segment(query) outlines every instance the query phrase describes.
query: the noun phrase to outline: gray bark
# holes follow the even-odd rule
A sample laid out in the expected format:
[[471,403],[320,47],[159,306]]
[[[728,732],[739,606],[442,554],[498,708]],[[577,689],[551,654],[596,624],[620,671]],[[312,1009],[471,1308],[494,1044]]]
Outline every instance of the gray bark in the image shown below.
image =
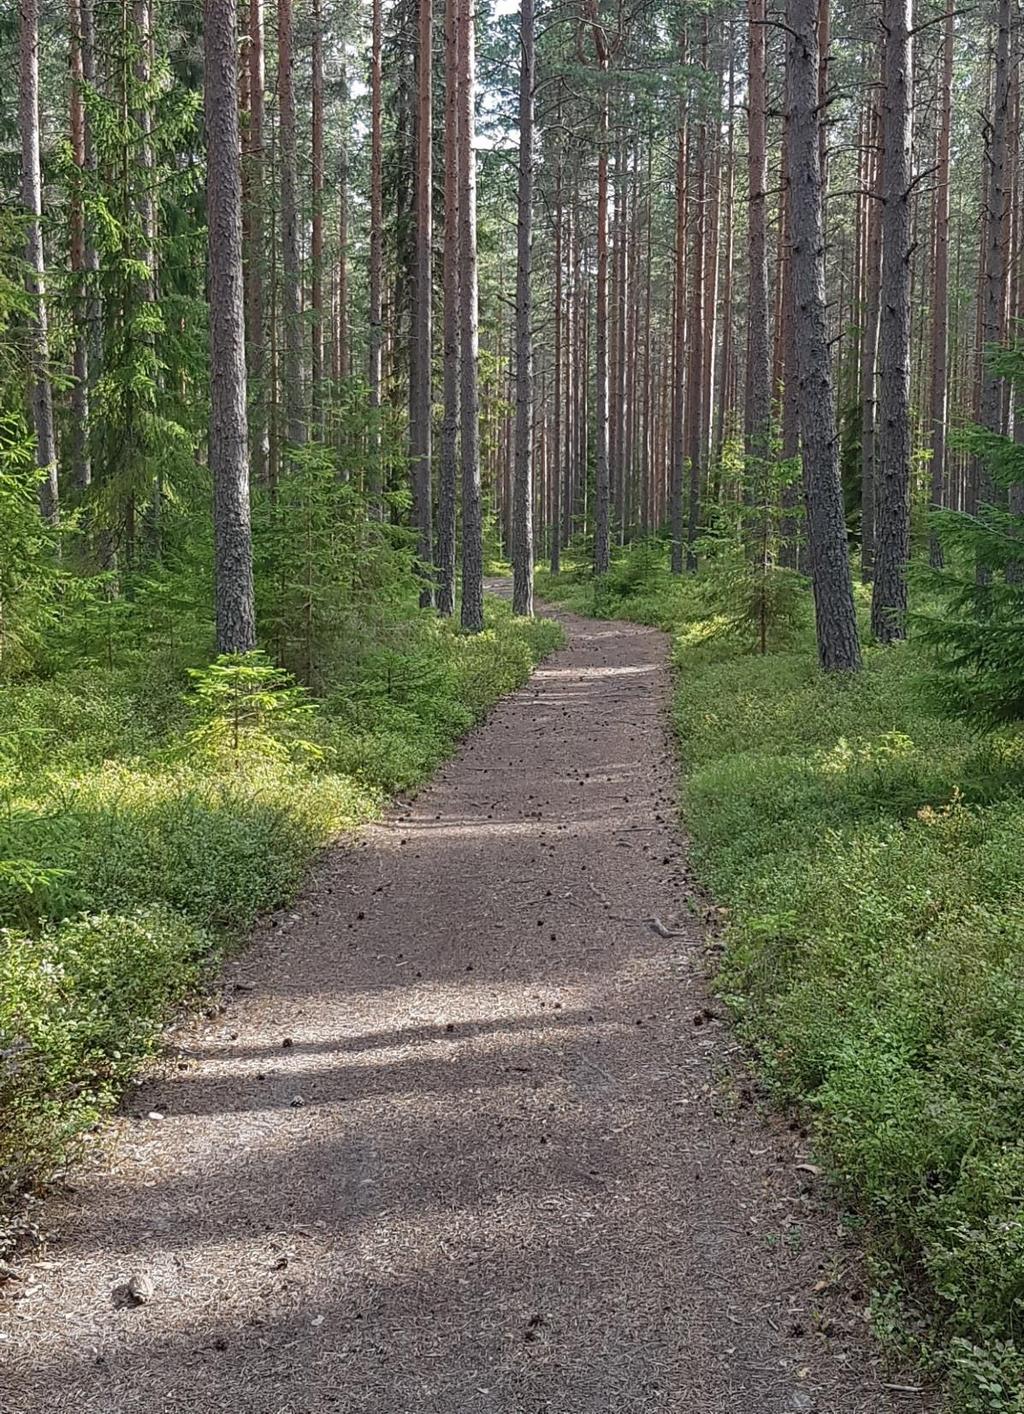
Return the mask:
[[[550,570],[553,575],[560,574],[560,556],[562,533],[562,493],[563,467],[567,462],[563,446],[563,332],[564,322],[563,299],[563,158],[559,151],[555,173],[554,218],[554,388],[551,511],[549,531]],[[555,122],[561,120],[560,108]]]
[[818,88],[817,0],[789,0],[786,75],[791,187],[791,252],[800,421],[802,438],[812,582],[814,595],[819,661],[826,670],[853,670],[861,665],[839,471],[835,397],[827,335],[821,177],[818,138]]
[[872,633],[884,644],[906,637],[907,567],[909,556],[909,501],[911,446],[910,395],[911,214],[912,170],[910,89],[912,79],[911,0],[885,0],[883,16],[884,34],[882,197],[882,259],[880,287],[878,377],[878,452],[875,511],[875,551],[871,622]]
[[[941,507],[945,502],[947,417],[948,409],[948,303],[950,196],[949,192],[952,104],[954,17],[951,7],[944,22],[936,183],[934,203],[934,254],[933,277],[931,394],[930,406],[932,463],[931,468],[931,504],[933,508]],[[943,561],[942,547],[934,531],[929,538],[930,562],[934,568],[941,568]]]
[[269,427],[267,413],[266,342],[263,276],[263,218],[265,77],[263,0],[248,0],[247,84],[249,121],[244,154],[245,200],[244,212],[246,328],[252,477],[260,484],[267,480],[269,466]]
[[443,406],[437,556],[437,608],[442,617],[452,616],[455,605],[459,407],[459,273],[458,144],[458,57],[455,0],[445,0],[445,76],[443,310]]
[[413,517],[417,535],[417,552],[421,579],[420,602],[424,608],[433,604],[433,557],[431,456],[432,446],[432,298],[433,294],[432,243],[432,58],[433,24],[432,0],[418,0],[418,38],[415,61],[417,78],[414,249],[414,273],[410,344],[409,409],[409,451],[413,498]]
[[459,46],[459,113],[458,136],[459,162],[460,298],[461,409],[462,575],[461,624],[467,630],[478,633],[483,627],[483,529],[479,437],[478,338],[478,300],[476,232],[476,172],[474,148],[475,22],[474,0],[458,0],[457,23]]
[[[991,365],[987,352],[1004,338],[1009,226],[1008,219],[1012,182],[1009,142],[1011,76],[1010,63],[1011,0],[998,0],[993,106],[986,153],[988,168],[988,204],[983,272],[981,323],[981,337],[983,358],[980,409],[980,425],[993,432],[1003,431],[1003,380]],[[978,467],[977,504],[994,501],[994,487],[986,469]]]
[[533,0],[521,0],[520,19],[519,151],[517,217],[516,346],[516,416],[512,555],[514,612],[524,616],[533,615],[534,542],[533,537],[533,337],[532,333],[533,151],[535,63]]
[[91,142],[84,100],[86,77],[86,34],[90,41],[88,45],[90,81],[93,75],[91,25],[84,21],[82,0],[69,0],[71,90],[69,103],[71,145],[76,185],[71,194],[69,218],[70,232],[70,264],[74,283],[75,335],[72,358],[73,384],[71,394],[72,425],[70,430],[72,479],[79,491],[85,491],[92,482],[89,437],[90,403],[90,297],[84,286],[86,274],[96,269],[96,252],[87,232],[81,186],[84,175],[92,169]]
[[[608,438],[609,420],[608,315],[608,164],[609,102],[607,89],[602,87],[598,150],[597,248],[595,331],[595,452],[594,539],[594,572],[598,575],[608,572],[610,564],[610,472]],[[607,49],[603,34],[595,21],[594,30],[600,68],[605,75],[608,68]]]
[[771,452],[772,388],[768,272],[766,192],[768,181],[767,143],[766,0],[748,0],[748,72],[749,94],[748,139],[748,256],[749,270],[747,352],[744,421],[745,452],[751,484],[747,492],[758,501],[764,501],[765,463]]
[[[875,498],[877,467],[877,446],[876,442],[879,310],[879,296],[882,250],[882,211],[880,202],[872,200],[869,205],[865,279],[866,293],[860,369],[862,431],[861,488],[861,578],[863,583],[870,583],[873,575],[875,552]],[[881,143],[881,127],[876,113],[871,130],[878,147]],[[881,151],[876,154],[876,170],[880,169]]]
[[36,465],[43,473],[39,489],[40,510],[44,519],[55,525],[59,517],[59,499],[51,386],[49,370],[49,348],[44,255],[41,224],[42,206],[39,112],[39,0],[19,0],[19,119],[21,138],[21,196],[28,217],[26,236],[26,288],[32,303],[31,330],[31,382],[30,395],[31,415],[36,441]]
[[383,152],[382,114],[383,100],[382,51],[382,0],[372,0],[371,39],[371,148],[369,262],[369,361],[368,374],[370,405],[375,415],[372,437],[370,487],[373,513],[382,515],[381,495],[383,491],[382,436],[379,422],[382,390],[382,313],[383,223],[382,174]]
[[296,446],[304,444],[308,436],[304,398],[303,339],[297,195],[296,115],[294,85],[294,50],[292,0],[278,0],[278,94],[281,174],[281,282],[285,337],[282,377],[288,443]]
[[248,465],[245,344],[242,271],[242,216],[237,47],[237,11],[235,0],[204,0],[205,106],[207,141],[207,193],[210,332],[210,391],[209,460],[213,481],[215,557],[215,615],[218,653],[245,653],[256,644]]

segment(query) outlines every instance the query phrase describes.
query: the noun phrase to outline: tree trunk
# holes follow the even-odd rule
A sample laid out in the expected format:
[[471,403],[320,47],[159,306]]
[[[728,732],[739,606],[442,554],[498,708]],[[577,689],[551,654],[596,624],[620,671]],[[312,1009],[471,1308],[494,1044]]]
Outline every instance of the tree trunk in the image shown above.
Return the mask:
[[267,412],[268,390],[264,292],[264,177],[265,61],[263,0],[249,0],[247,55],[248,125],[244,134],[243,167],[245,198],[244,217],[247,378],[249,397],[251,462],[252,479],[263,485],[269,476],[269,421]]
[[747,356],[744,429],[745,454],[747,461],[748,495],[761,506],[760,514],[766,515],[766,463],[771,451],[771,357],[768,282],[766,193],[768,180],[767,139],[766,0],[748,0],[748,72],[749,94],[748,145],[748,226],[749,286],[747,310]]
[[597,138],[598,183],[597,196],[595,348],[595,449],[594,572],[598,575],[606,573],[610,564],[610,472],[608,439],[609,425],[608,307],[609,207],[608,175],[609,109],[608,75],[610,55],[606,34],[599,20],[596,0],[589,0],[592,33],[599,74],[599,122]]
[[911,257],[911,196],[912,172],[910,86],[912,79],[911,0],[885,0],[882,189],[882,258],[880,292],[878,383],[878,467],[876,481],[874,578],[871,613],[872,633],[884,644],[906,637],[907,567],[909,556],[909,502],[911,443],[910,407]]
[[297,194],[296,110],[295,104],[292,0],[278,0],[278,93],[281,179],[281,202],[282,293],[284,332],[283,385],[287,440],[295,447],[307,441],[307,424],[304,398],[303,335]]
[[[675,239],[672,329],[672,432],[670,506],[671,528],[671,569],[673,574],[681,574],[683,567],[683,495],[686,447],[685,425],[686,309],[687,181],[687,137],[683,106],[681,102],[676,142]],[[680,56],[685,59],[685,44]]]
[[838,461],[838,432],[827,332],[820,162],[818,143],[818,105],[819,57],[816,30],[817,0],[789,0],[786,75],[791,185],[791,251],[800,419],[802,436],[812,580],[814,594],[819,661],[826,670],[853,670],[861,666]]
[[324,342],[325,328],[323,290],[324,249],[324,111],[323,32],[322,0],[312,0],[312,100],[311,123],[311,186],[312,208],[311,253],[311,344],[312,418],[316,437],[322,441],[324,436]]
[[204,63],[207,146],[207,194],[210,339],[210,390],[209,459],[214,488],[215,600],[217,651],[223,654],[249,652],[255,645],[255,626],[247,439],[245,336],[242,271],[242,211],[238,98],[237,7],[233,0],[204,0]]
[[459,409],[459,320],[458,99],[458,38],[455,8],[457,0],[445,0],[444,28],[445,45],[444,213],[443,288],[443,407],[437,559],[438,590],[437,606],[440,614],[446,617],[453,615],[455,600]]
[[475,61],[475,0],[457,0],[457,19],[459,74],[459,119],[458,123],[459,171],[459,206],[460,357],[462,508],[462,590],[461,623],[464,628],[475,633],[483,629],[483,527],[479,435],[477,247],[476,242],[476,162],[474,148]]
[[26,240],[26,287],[31,303],[31,413],[36,442],[36,464],[44,473],[39,486],[40,511],[46,521],[56,525],[59,517],[59,500],[51,386],[49,368],[49,348],[44,255],[41,224],[42,210],[42,186],[40,160],[39,97],[39,0],[19,0],[19,119],[21,138],[21,196],[27,215]]
[[[951,7],[944,22],[941,81],[939,99],[939,129],[937,143],[936,183],[934,199],[934,251],[931,310],[932,324],[931,392],[930,407],[932,464],[931,469],[931,504],[935,509],[945,504],[947,414],[948,406],[948,310],[950,201],[949,191],[952,107],[954,17]],[[941,568],[943,561],[942,546],[933,530],[929,540],[930,562],[933,568]]]
[[517,193],[516,353],[516,416],[512,554],[513,574],[513,610],[519,615],[532,616],[534,560],[533,525],[533,436],[534,388],[532,316],[533,173],[534,86],[535,79],[534,0],[520,0],[519,154]]
[[[565,326],[563,304],[563,158],[560,147],[555,160],[553,225],[554,224],[554,372],[553,405],[552,472],[549,551],[551,574],[560,574],[560,557],[562,537],[563,426],[563,331]],[[560,109],[555,122],[560,122]]]
[[[1011,178],[1009,167],[1010,61],[1011,0],[999,0],[998,6],[992,120],[989,128],[986,239],[984,252],[981,319],[981,340],[982,360],[979,417],[981,425],[995,434],[1003,430],[1002,411],[1003,380],[985,354],[1004,338],[1008,257],[1007,244]],[[976,474],[978,479],[977,506],[992,503],[995,498],[991,475],[987,468],[977,467]]]
[[382,429],[380,424],[382,395],[382,293],[383,271],[383,137],[382,0],[372,0],[370,93],[371,100],[370,208],[369,254],[369,347],[368,370],[369,398],[373,418],[370,481],[371,502],[374,513],[382,517],[383,471],[382,461],[383,451]]
[[420,605],[425,608],[433,603],[432,490],[432,307],[433,285],[432,256],[432,61],[433,21],[432,0],[418,0],[418,37],[416,53],[416,134],[413,302],[412,306],[409,393],[409,446],[413,496],[413,516],[417,534],[417,551],[421,578]]
[[72,358],[73,384],[71,396],[71,465],[73,482],[80,492],[87,490],[91,481],[89,434],[90,401],[89,298],[84,286],[86,272],[95,270],[95,252],[87,238],[82,187],[85,176],[92,166],[84,98],[85,70],[82,0],[69,0],[71,90],[70,95],[70,130],[72,159],[75,167],[69,198],[69,251],[75,318],[75,335]]
[[707,124],[702,121],[697,138],[692,186],[695,203],[695,213],[690,290],[691,303],[687,329],[687,341],[689,345],[689,370],[686,400],[688,429],[689,490],[688,499],[686,567],[691,572],[697,569],[696,541],[699,527],[702,471],[704,384],[704,294],[707,188]]
[[[862,430],[861,485],[861,578],[864,584],[870,583],[873,575],[875,552],[875,496],[877,476],[876,429],[877,413],[877,368],[882,237],[882,213],[880,201],[870,200],[867,216],[867,245],[865,265],[865,307],[861,351],[860,388]],[[876,149],[880,148],[882,136],[879,116],[876,108],[870,129]],[[881,151],[875,151],[874,171],[881,168]]]

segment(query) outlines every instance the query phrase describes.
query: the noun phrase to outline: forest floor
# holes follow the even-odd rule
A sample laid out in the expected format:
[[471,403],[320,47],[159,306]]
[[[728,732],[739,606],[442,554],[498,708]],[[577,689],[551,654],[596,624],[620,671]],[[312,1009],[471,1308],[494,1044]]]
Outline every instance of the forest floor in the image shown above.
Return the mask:
[[0,1410],[5,1414],[338,1414],[580,1414],[678,1411],[690,1414],[919,1414],[936,1406],[885,1367],[865,1324],[863,1270],[794,1127],[762,1117],[742,1069],[742,1053],[705,986],[711,912],[690,879],[677,814],[667,637],[649,628],[563,616],[568,642],[492,714],[418,798],[325,856],[300,901],[263,925],[224,979],[224,1010],[177,1031],[165,1065],[129,1097],[106,1151],[43,1209],[48,1243],[27,1261],[0,1319]]

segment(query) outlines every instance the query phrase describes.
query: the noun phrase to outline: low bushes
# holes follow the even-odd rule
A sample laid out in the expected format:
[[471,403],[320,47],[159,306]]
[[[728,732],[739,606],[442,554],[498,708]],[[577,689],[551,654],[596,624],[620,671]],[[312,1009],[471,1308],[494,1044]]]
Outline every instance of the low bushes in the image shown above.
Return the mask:
[[810,641],[796,651],[755,655],[734,637],[716,635],[706,585],[692,580],[674,586],[656,613],[649,612],[644,589],[611,607],[631,617],[673,623],[678,671],[675,718],[686,769],[684,809],[698,872],[727,913],[727,951],[718,981],[777,1096],[812,1111],[820,1156],[842,1194],[868,1220],[879,1320],[949,1374],[955,1407],[967,1414],[1022,1414],[1024,1399],[1024,737],[1015,727],[981,735],[944,716],[930,681],[930,665],[913,643],[890,649],[868,648],[862,675],[833,680],[818,673]]
[[[194,988],[225,942],[245,931],[260,912],[280,905],[296,890],[315,851],[332,835],[372,815],[387,793],[419,784],[500,695],[517,686],[561,635],[554,623],[518,620],[497,603],[488,605],[487,630],[471,639],[427,615],[414,614],[335,673],[325,697],[314,702],[297,694],[265,660],[226,661],[195,673],[191,691],[184,672],[142,660],[131,668],[89,667],[13,686],[0,706],[0,1201],[60,1160],[72,1139],[100,1115],[157,1040],[170,1008]],[[247,710],[238,711],[240,680]]]

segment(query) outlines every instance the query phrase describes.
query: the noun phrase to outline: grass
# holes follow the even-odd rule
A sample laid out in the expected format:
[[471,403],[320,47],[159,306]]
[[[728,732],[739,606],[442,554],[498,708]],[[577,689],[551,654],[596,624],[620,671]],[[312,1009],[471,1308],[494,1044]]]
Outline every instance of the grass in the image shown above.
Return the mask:
[[743,632],[725,633],[712,575],[673,584],[658,564],[630,577],[627,560],[603,586],[573,574],[556,583],[543,575],[537,592],[577,607],[656,623],[673,631],[678,674],[674,716],[685,768],[684,809],[698,873],[727,913],[727,951],[718,982],[778,1099],[812,1115],[819,1156],[841,1194],[864,1220],[877,1279],[875,1324],[943,1372],[960,1414],[1024,1412],[1024,736],[1017,728],[981,735],[943,714],[923,652],[912,643],[889,649],[867,647],[864,672],[851,680],[820,675],[807,627],[787,650],[756,656]]
[[122,668],[91,665],[6,687],[0,702],[0,963],[0,1206],[66,1159],[78,1138],[106,1112],[158,1039],[171,1010],[207,977],[224,947],[241,937],[260,913],[283,904],[301,883],[313,856],[330,838],[377,813],[388,795],[422,782],[500,696],[519,685],[562,635],[553,622],[516,620],[502,603],[488,601],[486,631],[471,637],[415,611],[383,641],[369,641],[332,679],[326,695],[225,746],[216,714],[166,657],[137,654]]

